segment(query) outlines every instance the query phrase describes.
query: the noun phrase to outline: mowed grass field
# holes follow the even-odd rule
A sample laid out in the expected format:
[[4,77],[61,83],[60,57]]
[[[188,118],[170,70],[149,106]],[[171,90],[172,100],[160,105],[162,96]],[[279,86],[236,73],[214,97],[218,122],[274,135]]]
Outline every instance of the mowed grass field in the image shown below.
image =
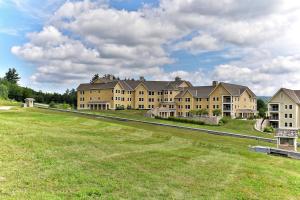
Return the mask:
[[143,110],[104,110],[100,111],[82,111],[85,112],[104,115],[114,116],[126,118],[142,120],[147,121],[157,122],[169,124],[173,124],[183,126],[193,127],[212,130],[229,132],[234,133],[246,135],[251,135],[270,138],[274,138],[273,134],[269,134],[260,132],[255,130],[254,127],[255,121],[253,120],[247,120],[233,119],[231,120],[227,123],[221,126],[209,125],[198,125],[187,123],[183,123],[164,120],[149,118],[150,117],[145,117],[145,115],[147,111]]
[[210,135],[203,133],[129,122],[124,122],[85,118],[78,115],[35,109],[23,109],[19,108],[11,111],[0,111],[0,199],[166,199],[289,199],[300,199],[300,161],[291,159],[255,153],[248,150],[248,145],[271,145],[250,140]]

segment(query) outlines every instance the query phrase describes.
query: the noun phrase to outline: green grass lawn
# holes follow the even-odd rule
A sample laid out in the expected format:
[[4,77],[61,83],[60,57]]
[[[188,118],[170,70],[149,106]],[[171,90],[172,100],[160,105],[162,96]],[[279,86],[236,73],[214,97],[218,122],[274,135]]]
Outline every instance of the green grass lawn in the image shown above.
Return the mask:
[[221,131],[229,132],[247,135],[251,135],[270,138],[274,138],[273,134],[269,134],[260,132],[254,129],[254,125],[255,121],[253,120],[242,120],[234,119],[229,121],[228,123],[221,126],[205,125],[199,125],[184,123],[156,119],[145,117],[145,113],[148,111],[142,110],[106,110],[102,111],[95,111],[97,112],[89,111],[84,111],[86,112],[99,114],[106,115],[121,117],[133,119],[143,120],[148,121],[159,122],[169,124],[176,124],[176,125],[192,127],[207,129]]
[[251,140],[217,136],[197,132],[130,122],[124,122],[86,118],[76,115],[36,109],[19,109],[8,111],[0,111],[0,199],[300,199],[300,161],[250,152],[247,145],[270,145]]

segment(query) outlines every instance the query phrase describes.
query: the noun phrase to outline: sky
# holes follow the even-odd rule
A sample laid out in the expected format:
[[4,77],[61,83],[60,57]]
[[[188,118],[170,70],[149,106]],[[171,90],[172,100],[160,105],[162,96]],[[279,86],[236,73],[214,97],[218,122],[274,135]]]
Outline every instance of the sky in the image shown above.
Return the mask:
[[49,92],[63,92],[68,88],[76,88],[80,83],[89,82],[93,74],[97,73],[101,75],[109,73],[124,78],[136,78],[143,76],[149,80],[172,80],[177,76],[190,81],[195,85],[208,85],[214,80],[246,85],[252,89],[258,96],[270,96],[282,87],[300,90],[300,1],[290,0],[156,0],[48,0],[41,1],[33,0],[0,0],[0,77],[4,76],[9,67],[15,67],[21,76],[20,85]]

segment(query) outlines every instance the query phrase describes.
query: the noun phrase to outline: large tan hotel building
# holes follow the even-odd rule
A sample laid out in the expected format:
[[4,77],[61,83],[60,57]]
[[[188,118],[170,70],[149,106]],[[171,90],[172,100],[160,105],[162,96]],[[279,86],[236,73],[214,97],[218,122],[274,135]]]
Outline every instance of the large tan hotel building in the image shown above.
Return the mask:
[[156,110],[157,114],[162,117],[177,116],[181,116],[185,117],[190,115],[190,110],[206,109],[211,117],[213,115],[213,111],[217,109],[221,110],[222,116],[240,117],[245,118],[255,115],[257,109],[256,100],[256,96],[249,88],[245,86],[214,81],[211,86],[194,86],[188,81],[182,80],[178,77],[171,81],[147,81],[142,77],[138,80],[117,80],[111,75],[107,75],[91,83],[80,84],[77,90],[77,105],[79,110],[87,109],[89,110],[126,109],[141,109]]

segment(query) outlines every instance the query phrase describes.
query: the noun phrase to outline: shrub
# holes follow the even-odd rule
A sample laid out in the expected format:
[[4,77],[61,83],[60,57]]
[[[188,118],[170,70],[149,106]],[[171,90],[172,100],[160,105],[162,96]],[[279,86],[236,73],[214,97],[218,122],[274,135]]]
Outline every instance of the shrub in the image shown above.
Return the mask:
[[255,118],[255,116],[252,116],[248,117],[248,120],[254,120]]
[[8,99],[8,87],[6,85],[2,84],[0,84],[0,99],[6,99],[4,100]]
[[213,111],[213,115],[216,116],[220,116],[222,112],[220,109],[216,109],[214,110]]
[[118,106],[117,105],[116,110],[124,110],[124,105],[120,105],[122,106]]
[[229,117],[223,117],[219,122],[220,125],[222,125],[227,123],[232,119]]
[[65,103],[61,104],[56,104],[54,107],[61,109],[71,109],[71,106],[69,104]]
[[274,128],[272,126],[268,126],[264,128],[264,132],[271,133],[273,133],[274,132]]
[[55,104],[52,100],[49,105],[50,108],[55,108]]

